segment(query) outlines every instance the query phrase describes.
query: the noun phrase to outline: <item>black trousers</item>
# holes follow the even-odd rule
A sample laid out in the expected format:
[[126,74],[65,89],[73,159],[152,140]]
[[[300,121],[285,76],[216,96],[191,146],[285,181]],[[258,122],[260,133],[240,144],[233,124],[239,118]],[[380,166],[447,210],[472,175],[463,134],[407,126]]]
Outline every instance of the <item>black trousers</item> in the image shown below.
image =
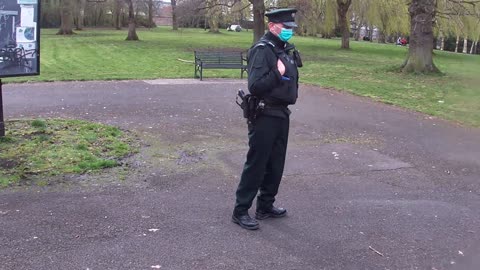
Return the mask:
[[247,154],[247,158],[236,193],[235,214],[243,214],[248,212],[256,195],[259,192],[257,200],[257,209],[267,209],[273,206],[283,174],[288,140],[289,126],[289,117],[278,117],[263,115],[256,119],[255,124],[249,126],[249,150]]

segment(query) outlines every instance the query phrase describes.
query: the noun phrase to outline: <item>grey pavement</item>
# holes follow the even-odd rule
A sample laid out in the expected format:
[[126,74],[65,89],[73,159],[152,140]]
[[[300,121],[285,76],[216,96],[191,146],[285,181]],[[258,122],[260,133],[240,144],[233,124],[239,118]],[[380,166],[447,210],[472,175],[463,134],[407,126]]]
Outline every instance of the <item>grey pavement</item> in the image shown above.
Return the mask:
[[238,80],[154,80],[146,81],[78,82],[20,84],[3,86],[6,119],[51,118],[77,118],[114,125],[133,132],[142,142],[141,152],[128,160],[126,168],[80,176],[66,176],[63,182],[45,187],[24,187],[0,191],[0,269],[340,269],[429,269],[480,269],[480,131],[348,94],[306,85],[301,85],[299,102],[293,106],[287,165],[276,205],[289,209],[289,215],[283,219],[261,221],[259,231],[246,231],[230,221],[235,192],[247,148],[246,124],[234,100],[237,89],[246,87],[246,82]]

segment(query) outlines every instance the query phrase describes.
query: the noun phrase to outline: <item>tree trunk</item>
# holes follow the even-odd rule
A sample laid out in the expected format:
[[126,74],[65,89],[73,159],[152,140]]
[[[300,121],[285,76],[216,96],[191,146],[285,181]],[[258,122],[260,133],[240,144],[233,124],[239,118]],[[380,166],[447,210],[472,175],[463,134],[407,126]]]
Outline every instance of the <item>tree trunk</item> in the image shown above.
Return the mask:
[[73,23],[73,14],[72,9],[73,11],[71,0],[61,0],[60,16],[61,18],[61,26],[58,32],[57,31],[57,35],[70,35],[74,34],[73,29],[72,31]]
[[176,0],[171,0],[172,14],[172,30],[177,31],[178,29],[177,15],[176,6]]
[[206,15],[208,20],[209,30],[210,33],[219,33],[219,16],[221,11],[220,11],[218,5],[217,7],[218,1],[219,0],[209,0],[206,2],[208,7],[207,11],[207,15]]
[[386,42],[386,37],[383,31],[378,31],[378,43],[382,43],[385,44]]
[[466,54],[468,51],[468,42],[467,38],[464,38],[464,42],[463,49],[462,53]]
[[134,10],[133,4],[133,0],[127,0],[128,5],[129,9],[129,24],[128,35],[126,39],[127,40],[135,40],[133,41],[139,40],[139,39],[136,33],[136,24]]
[[371,26],[369,26],[368,37],[369,37],[369,41],[372,42],[373,42],[373,37],[374,29],[373,25]]
[[0,80],[0,137],[5,137],[5,127],[3,107],[3,97],[1,82]]
[[458,46],[460,38],[458,35],[456,38],[455,54],[456,53],[458,53]]
[[341,48],[344,49],[349,49],[349,42],[350,34],[349,23],[347,17],[348,10],[350,6],[352,0],[337,0],[337,6],[338,22],[340,30],[342,33],[342,41]]
[[114,26],[116,30],[121,30],[121,10],[122,4],[121,0],[115,0],[114,3]]
[[445,39],[443,35],[441,37],[441,45],[440,50],[443,51],[444,49],[445,43]]
[[354,37],[355,41],[359,41],[360,37],[360,35],[361,29],[364,23],[363,20],[359,20],[361,21],[357,24],[356,29],[356,31],[354,33]]
[[154,26],[153,17],[153,0],[148,0],[148,28],[152,28]]
[[218,15],[214,13],[216,11],[214,11],[211,9],[210,9],[207,16],[208,18],[209,32],[212,33],[219,33],[219,26]]
[[76,29],[74,30],[83,30],[84,25],[85,11],[86,0],[78,0],[78,12],[76,17],[77,17]]
[[408,56],[402,67],[403,72],[427,73],[434,72],[439,72],[439,71],[433,62],[433,22],[435,18],[436,6],[436,0],[413,0],[410,4],[409,11],[411,24],[410,37],[410,43]]
[[360,22],[356,28],[356,30],[354,34],[354,39],[355,41],[359,41],[360,37],[360,31],[362,26],[360,25],[362,25]]
[[253,8],[254,21],[253,28],[254,34],[253,43],[257,42],[265,33],[265,21],[264,17],[265,11],[265,5],[263,0],[249,0],[251,4],[252,2]]

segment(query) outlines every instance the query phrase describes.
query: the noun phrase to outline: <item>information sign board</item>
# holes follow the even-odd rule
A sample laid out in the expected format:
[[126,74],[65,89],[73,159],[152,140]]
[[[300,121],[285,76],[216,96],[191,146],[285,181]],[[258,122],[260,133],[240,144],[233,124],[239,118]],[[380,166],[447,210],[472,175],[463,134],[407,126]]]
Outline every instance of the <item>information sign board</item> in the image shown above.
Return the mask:
[[40,6],[38,0],[0,0],[0,78],[5,77],[24,76],[39,75],[40,71],[40,49],[39,12]]

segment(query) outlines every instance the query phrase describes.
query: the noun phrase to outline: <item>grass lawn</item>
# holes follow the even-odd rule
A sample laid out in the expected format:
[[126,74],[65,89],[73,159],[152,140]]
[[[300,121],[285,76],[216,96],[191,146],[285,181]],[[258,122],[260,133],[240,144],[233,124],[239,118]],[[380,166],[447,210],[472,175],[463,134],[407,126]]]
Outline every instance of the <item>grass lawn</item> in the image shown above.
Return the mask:
[[[480,126],[480,56],[465,55],[436,51],[435,64],[446,74],[433,76],[407,75],[394,71],[405,59],[407,48],[390,45],[352,41],[350,51],[339,50],[340,41],[303,37],[294,37],[293,41],[302,52],[304,65],[301,71],[301,82],[344,90],[381,101],[474,126]],[[184,29],[174,33],[168,28],[159,28],[152,30],[142,29],[138,31],[141,42],[126,42],[126,30],[93,30],[81,31],[71,37],[55,36],[56,29],[42,30],[41,59],[41,75],[37,77],[30,77],[3,79],[7,82],[34,81],[134,79],[169,78],[192,78],[194,69],[192,64],[179,61],[178,59],[193,60],[193,49],[218,47],[225,48],[248,49],[252,40],[252,32],[223,32],[219,34],[211,34],[200,29]],[[206,70],[203,75],[207,78],[219,77],[232,78],[240,78],[240,70]]]
[[77,120],[60,120],[51,119],[47,120],[23,120],[7,122],[8,133],[6,137],[0,137],[0,188],[32,181],[39,185],[47,185],[49,176],[83,173],[121,165],[119,160],[136,151],[133,137],[114,127]]

